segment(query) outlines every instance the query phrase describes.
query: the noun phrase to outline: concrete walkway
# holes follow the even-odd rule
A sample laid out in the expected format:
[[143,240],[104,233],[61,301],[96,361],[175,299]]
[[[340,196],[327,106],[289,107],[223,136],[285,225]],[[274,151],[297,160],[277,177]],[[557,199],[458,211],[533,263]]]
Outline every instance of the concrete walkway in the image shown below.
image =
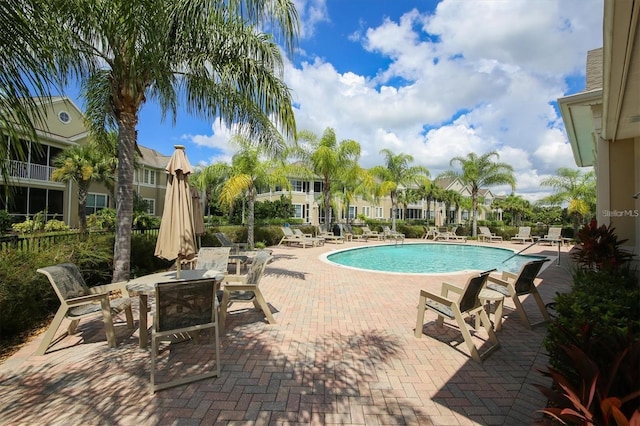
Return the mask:
[[[233,305],[222,336],[221,377],[149,394],[150,357],[148,351],[138,348],[138,329],[128,330],[120,317],[117,325],[118,348],[108,349],[101,319],[81,321],[77,335],[64,337],[43,356],[33,356],[40,339],[36,338],[0,366],[0,425],[109,425],[316,424],[376,425],[381,424],[468,425],[532,425],[547,401],[531,384],[548,382],[537,372],[548,363],[542,345],[546,329],[543,325],[532,330],[524,328],[507,300],[503,328],[498,334],[502,347],[481,365],[470,360],[460,336],[451,325],[439,330],[435,325],[435,315],[427,313],[421,339],[414,336],[419,289],[438,291],[443,280],[463,285],[469,275],[427,276],[373,273],[334,266],[318,260],[324,252],[377,242],[330,244],[315,248],[274,247],[274,261],[267,266],[261,287],[278,323],[270,326],[250,305]],[[567,248],[563,248],[559,266],[555,265],[556,247],[536,246],[526,252],[555,256],[543,273],[539,288],[545,302],[550,302],[556,292],[564,292],[570,287]],[[525,245],[495,243],[487,245],[523,249]],[[525,301],[530,313],[535,311],[532,299]],[[197,352],[191,352],[191,362],[197,358]],[[177,345],[192,350],[193,345]]]

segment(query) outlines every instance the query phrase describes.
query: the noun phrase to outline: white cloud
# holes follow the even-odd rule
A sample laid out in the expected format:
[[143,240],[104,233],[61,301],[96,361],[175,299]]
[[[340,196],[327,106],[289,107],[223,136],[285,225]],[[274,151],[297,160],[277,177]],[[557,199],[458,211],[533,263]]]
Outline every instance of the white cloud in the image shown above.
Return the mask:
[[[361,165],[368,167],[383,163],[382,148],[414,156],[415,163],[428,167],[433,177],[450,168],[449,159],[473,152],[480,154],[493,150],[500,152],[500,160],[514,166],[517,182],[516,192],[531,200],[549,193],[538,183],[561,167],[576,167],[563,129],[562,121],[553,103],[567,91],[566,78],[584,74],[587,50],[601,46],[602,0],[468,1],[443,0],[431,15],[415,10],[409,11],[396,21],[385,18],[378,27],[364,28],[359,20],[344,43],[359,42],[369,55],[377,55],[386,64],[374,75],[361,75],[353,71],[339,72],[336,66],[324,59],[313,57],[299,65],[286,63],[285,79],[292,91],[295,102],[297,127],[320,134],[328,127],[334,128],[338,139],[354,139],[362,145]],[[311,36],[318,22],[330,22],[330,14],[340,12],[327,9],[325,0],[295,0],[303,22],[303,36]],[[215,160],[233,155],[226,143],[230,134],[226,127],[214,125],[213,134],[190,136],[194,143],[217,148],[221,153]],[[499,187],[492,190],[509,193],[511,189]]]

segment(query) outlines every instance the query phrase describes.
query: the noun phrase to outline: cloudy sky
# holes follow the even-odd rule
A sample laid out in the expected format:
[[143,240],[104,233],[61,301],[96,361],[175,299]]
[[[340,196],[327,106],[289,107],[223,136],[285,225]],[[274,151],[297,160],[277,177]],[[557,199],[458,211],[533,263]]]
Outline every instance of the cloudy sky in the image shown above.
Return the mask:
[[[319,135],[328,127],[335,128],[338,140],[353,139],[361,144],[363,151],[360,163],[364,168],[384,163],[379,150],[386,148],[413,156],[416,164],[427,166],[433,177],[448,169],[451,157],[496,150],[501,160],[514,166],[517,180],[516,193],[534,201],[545,193],[538,183],[561,167],[576,167],[555,100],[583,90],[587,51],[602,46],[602,0],[445,0],[441,1],[385,0],[295,0],[302,24],[299,50],[286,66],[285,79],[294,96],[298,129],[310,130]],[[180,114],[176,126],[159,125],[156,106],[144,106],[139,129],[139,143],[169,155],[176,143],[185,144],[191,163],[206,164],[229,159],[233,153],[227,142],[231,133],[218,123],[203,122]],[[496,193],[510,193],[509,187],[496,187]]]

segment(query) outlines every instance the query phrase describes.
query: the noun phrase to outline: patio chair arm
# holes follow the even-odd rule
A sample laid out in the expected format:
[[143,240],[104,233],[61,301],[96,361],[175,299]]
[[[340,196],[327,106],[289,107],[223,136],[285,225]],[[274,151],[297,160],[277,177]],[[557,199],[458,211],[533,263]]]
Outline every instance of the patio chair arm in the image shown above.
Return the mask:
[[489,275],[487,279],[487,281],[501,285],[505,287],[508,287],[509,283],[505,280],[491,275]]
[[225,284],[223,288],[223,291],[229,291],[227,292],[238,291],[252,291],[256,289],[258,287],[254,284]]
[[502,276],[502,280],[507,281],[510,279],[515,279],[519,276],[518,275],[507,271],[503,271]]
[[86,304],[90,302],[99,301],[106,298],[108,302],[109,293],[105,292],[106,293],[99,293],[82,296],[68,299],[65,300],[65,303],[69,306],[73,306]]
[[449,307],[453,306],[456,302],[445,297],[429,292],[425,290],[421,290],[420,295],[420,296],[425,298],[425,300],[432,300],[434,301],[442,304]]
[[246,283],[247,277],[246,273],[241,275],[235,274],[226,274],[222,281],[226,287],[230,285],[229,283],[240,283],[242,284]]
[[123,297],[129,297],[129,293],[126,287],[127,283],[126,281],[122,281],[103,285],[90,287],[89,290],[91,294],[108,293],[115,291],[120,291]]
[[447,282],[443,282],[442,285],[441,293],[443,297],[447,297],[449,291],[456,292],[454,293],[462,294],[462,293],[464,289],[457,286],[453,284]]

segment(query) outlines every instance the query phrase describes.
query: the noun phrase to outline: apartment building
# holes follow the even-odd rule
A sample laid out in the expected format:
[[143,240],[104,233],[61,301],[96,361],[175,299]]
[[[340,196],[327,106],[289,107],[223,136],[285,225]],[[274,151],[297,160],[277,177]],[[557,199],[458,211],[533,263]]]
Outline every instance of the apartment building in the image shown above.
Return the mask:
[[[84,123],[83,113],[74,102],[65,97],[57,97],[49,101],[40,101],[43,111],[44,123],[37,131],[37,142],[25,138],[18,140],[4,139],[2,143],[12,144],[21,143],[25,158],[7,158],[10,179],[6,183],[0,176],[0,209],[7,210],[16,223],[41,212],[45,212],[47,220],[54,219],[62,220],[72,228],[78,227],[78,199],[77,186],[74,182],[65,183],[52,181],[51,177],[55,157],[68,147],[88,143],[89,135]],[[170,158],[153,150],[139,145],[142,156],[139,160],[140,168],[135,172],[134,183],[135,189],[148,204],[150,214],[161,217],[166,186],[166,173],[164,169]],[[87,214],[92,214],[103,208],[116,206],[113,196],[104,185],[94,183],[90,187],[86,208]],[[12,196],[5,195],[5,188],[9,184],[12,188]]]

